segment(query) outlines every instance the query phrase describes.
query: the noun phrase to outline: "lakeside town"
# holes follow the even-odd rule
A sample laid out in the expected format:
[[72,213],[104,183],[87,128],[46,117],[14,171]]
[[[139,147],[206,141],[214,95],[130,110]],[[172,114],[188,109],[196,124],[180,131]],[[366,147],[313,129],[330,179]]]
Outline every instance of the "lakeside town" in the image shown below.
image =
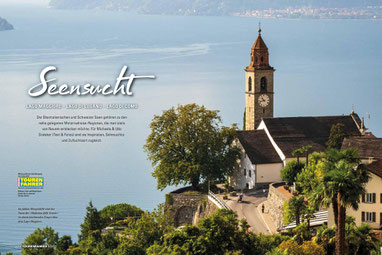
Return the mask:
[[175,15],[198,16],[243,16],[261,18],[308,19],[370,19],[377,20],[382,18],[382,4],[380,1],[366,0],[362,1],[358,0],[340,1],[341,0],[323,1],[306,0],[286,1],[279,0],[269,1],[265,0],[249,1],[242,0],[238,1],[230,0],[197,0],[188,1],[180,0],[173,1],[165,0],[139,0],[90,1],[90,0],[77,1],[67,0],[50,0],[48,5],[52,8],[61,9],[90,9],[116,11],[124,11],[133,13],[157,15]]
[[278,9],[254,10],[247,10],[243,12],[234,13],[233,16],[240,16],[260,18],[301,19],[371,19],[378,20],[382,19],[382,6],[370,6],[362,8],[314,8],[309,6],[305,6],[307,7]]

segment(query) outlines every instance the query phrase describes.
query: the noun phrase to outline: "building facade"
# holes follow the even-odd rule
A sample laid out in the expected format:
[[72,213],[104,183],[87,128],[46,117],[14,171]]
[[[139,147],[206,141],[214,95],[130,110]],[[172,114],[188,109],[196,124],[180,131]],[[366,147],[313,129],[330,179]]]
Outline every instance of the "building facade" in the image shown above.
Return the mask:
[[261,30],[259,29],[257,38],[251,50],[251,60],[250,65],[245,68],[245,126],[244,131],[238,131],[235,143],[241,150],[241,158],[238,160],[232,175],[229,179],[230,185],[238,190],[259,188],[266,187],[271,183],[281,181],[280,172],[287,162],[294,159],[293,151],[307,145],[312,146],[312,150],[318,152],[326,150],[326,143],[329,137],[332,126],[339,123],[343,124],[346,136],[351,137],[361,137],[365,135],[363,124],[358,115],[353,112],[349,115],[329,116],[288,117],[280,118],[274,118],[274,81],[273,77],[275,69],[269,63],[269,54],[268,49],[261,36]]
[[269,64],[269,53],[266,45],[261,36],[261,29],[259,28],[257,38],[251,49],[251,60],[250,65],[245,68],[245,96],[246,100],[245,107],[245,130],[255,130],[260,123],[262,118],[267,117],[274,117],[274,73],[275,69]]
[[[366,194],[360,198],[359,209],[355,210],[351,208],[347,208],[346,212],[347,216],[351,216],[355,218],[355,222],[357,225],[366,224],[370,225],[374,229],[382,229],[382,138],[366,137],[362,138],[357,138],[351,137],[344,140],[341,150],[344,150],[353,147],[357,148],[359,156],[362,161],[366,166],[369,171],[371,177],[369,181],[365,186]],[[330,226],[334,225],[334,217],[332,207],[328,211],[329,215],[328,224]]]

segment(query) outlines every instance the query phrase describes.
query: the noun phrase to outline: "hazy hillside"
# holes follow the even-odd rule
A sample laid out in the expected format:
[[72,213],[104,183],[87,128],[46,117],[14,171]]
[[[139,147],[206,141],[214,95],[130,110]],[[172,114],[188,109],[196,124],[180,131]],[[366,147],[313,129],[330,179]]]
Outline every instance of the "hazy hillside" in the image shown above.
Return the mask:
[[8,22],[6,22],[8,21],[0,17],[0,31],[8,30],[12,30],[15,28]]
[[382,6],[382,0],[50,0],[50,6],[54,8],[65,9],[100,9],[126,11],[149,14],[168,14],[191,15],[229,15],[257,10],[296,8],[304,7],[317,8],[365,8],[368,6]]

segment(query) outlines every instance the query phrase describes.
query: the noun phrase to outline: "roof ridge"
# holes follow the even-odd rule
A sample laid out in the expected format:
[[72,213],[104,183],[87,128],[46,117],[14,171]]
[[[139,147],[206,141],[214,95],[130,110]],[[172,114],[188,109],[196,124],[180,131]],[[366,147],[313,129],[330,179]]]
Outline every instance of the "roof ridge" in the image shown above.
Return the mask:
[[319,118],[336,117],[351,117],[351,115],[327,115],[323,116],[300,116],[284,117],[263,117],[264,120],[269,119],[285,119],[302,118]]
[[368,140],[382,140],[382,138],[376,137],[369,137],[362,135],[358,136],[353,136],[345,137],[345,139],[353,139]]
[[[310,138],[315,138],[319,139],[322,138],[326,138],[326,139],[330,137],[326,136],[301,136],[291,137],[279,136],[281,137],[276,137],[276,139],[286,139],[301,138],[305,138],[303,139]],[[364,136],[360,135],[358,136],[352,135],[348,137],[346,137],[344,138],[346,139],[350,137],[352,137],[360,139],[374,139],[372,138],[361,138]],[[382,139],[381,137],[380,139]]]
[[265,132],[265,130],[263,129],[257,129],[255,130],[235,130],[238,132],[262,132],[260,131]]

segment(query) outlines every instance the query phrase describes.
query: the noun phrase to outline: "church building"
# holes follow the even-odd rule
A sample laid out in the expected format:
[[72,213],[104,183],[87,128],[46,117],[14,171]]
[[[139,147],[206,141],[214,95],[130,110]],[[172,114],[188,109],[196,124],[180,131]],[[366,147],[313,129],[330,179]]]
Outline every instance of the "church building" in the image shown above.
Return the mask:
[[237,190],[248,189],[254,189],[266,187],[271,183],[281,181],[280,172],[287,162],[294,158],[292,154],[294,150],[306,145],[311,145],[314,151],[324,151],[330,134],[331,127],[338,123],[342,123],[347,137],[358,138],[366,137],[366,130],[358,115],[353,112],[349,115],[327,116],[291,117],[274,118],[274,75],[275,69],[270,65],[268,49],[261,35],[261,29],[259,29],[257,38],[251,49],[250,60],[250,65],[245,68],[245,110],[244,131],[237,131],[237,138],[234,143],[241,149],[241,157],[237,162],[233,175],[229,179],[230,185]]

